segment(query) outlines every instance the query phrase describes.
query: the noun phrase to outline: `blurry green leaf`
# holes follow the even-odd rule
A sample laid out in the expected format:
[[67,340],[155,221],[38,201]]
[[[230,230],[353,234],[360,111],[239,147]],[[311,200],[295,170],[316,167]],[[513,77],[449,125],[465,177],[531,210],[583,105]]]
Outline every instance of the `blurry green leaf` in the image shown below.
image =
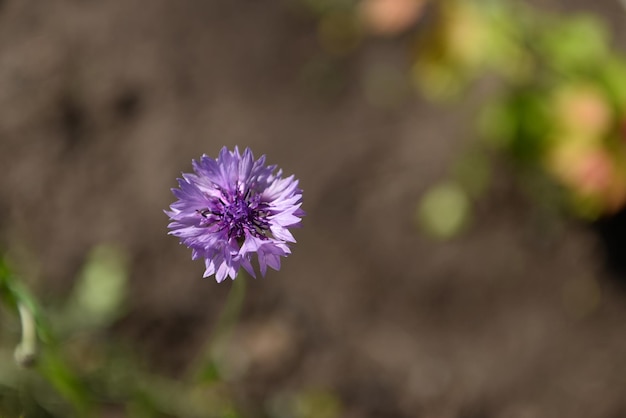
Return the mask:
[[517,123],[515,114],[512,109],[502,102],[498,101],[486,105],[481,112],[478,121],[478,129],[482,137],[486,140],[488,144],[498,149],[505,149],[511,144],[515,135],[516,127]]
[[87,326],[106,326],[121,314],[121,309],[127,293],[127,281],[128,277],[125,259],[121,251],[115,247],[107,245],[102,245],[94,248],[89,255],[81,273],[70,301],[70,311],[76,321]]
[[198,375],[198,381],[204,383],[209,383],[218,381],[220,378],[220,369],[215,361],[207,361],[203,366]]
[[17,288],[15,281],[15,277],[10,269],[9,264],[5,257],[0,257],[0,295],[2,296],[3,302],[9,306],[13,311],[17,313],[17,308],[19,301],[21,292]]
[[[90,405],[86,392],[76,377],[61,359],[56,350],[56,343],[52,333],[35,299],[26,289],[12,272],[5,258],[0,258],[0,292],[15,311],[19,307],[21,316],[26,313],[30,322],[34,320],[38,337],[46,344],[42,349],[35,364],[36,369],[75,410],[80,417],[88,417]],[[20,355],[20,345],[16,354]],[[31,330],[29,338],[33,339]],[[34,339],[31,343],[35,343]]]
[[469,199],[465,192],[458,184],[450,182],[444,182],[430,189],[423,197],[420,203],[417,214],[419,223],[426,232],[435,237],[444,239],[452,237],[460,232],[466,225],[469,219],[470,203]]
[[511,81],[519,83],[529,79],[534,69],[534,63],[530,51],[526,46],[524,40],[526,27],[532,19],[532,14],[523,4],[504,2],[497,0],[486,2],[483,6],[488,15],[489,32],[487,38],[487,59],[490,66]]
[[581,15],[564,20],[560,19],[552,19],[548,24],[548,29],[542,32],[543,36],[540,41],[540,46],[545,58],[556,70],[564,72],[579,71],[598,64],[599,60],[606,56],[608,51],[608,39],[606,27],[602,22],[588,15]]
[[575,214],[579,216],[579,217],[588,221],[595,221],[601,216],[604,210],[602,203],[598,198],[591,196],[585,196],[572,192],[569,197],[570,199],[570,205]]
[[47,347],[39,357],[36,367],[40,374],[45,377],[61,396],[69,402],[75,409],[80,417],[88,417],[90,412],[91,404],[85,388],[81,383],[73,372],[61,358],[54,347]]
[[3,298],[3,302],[9,306],[17,315],[18,311],[18,306],[22,305],[31,312],[34,318],[36,323],[38,337],[44,342],[48,342],[52,339],[50,329],[45,319],[42,314],[38,304],[34,298],[30,293],[22,284],[17,276],[12,272],[8,262],[5,257],[0,257],[0,294]]
[[534,75],[535,65],[532,55],[511,40],[501,36],[493,38],[491,47],[492,53],[489,57],[489,64],[501,75],[511,82],[522,83],[527,81]]
[[523,164],[535,164],[543,155],[547,146],[546,135],[550,130],[552,121],[549,112],[545,92],[526,88],[522,88],[511,93],[502,112],[496,116],[502,118],[501,127],[512,130],[507,150],[512,159]]
[[604,86],[607,92],[620,112],[626,112],[626,60],[623,58],[615,55],[607,59],[599,69],[600,73],[600,81]]

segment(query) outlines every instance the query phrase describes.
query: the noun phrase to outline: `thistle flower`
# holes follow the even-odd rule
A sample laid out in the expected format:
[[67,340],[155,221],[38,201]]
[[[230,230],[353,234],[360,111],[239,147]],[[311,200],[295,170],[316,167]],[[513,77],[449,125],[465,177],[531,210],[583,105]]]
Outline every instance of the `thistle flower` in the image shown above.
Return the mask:
[[280,269],[280,257],[290,255],[289,243],[296,242],[288,228],[299,226],[304,212],[301,208],[302,193],[294,176],[282,178],[282,170],[276,171],[277,165],[265,166],[265,155],[255,161],[251,150],[247,147],[242,155],[236,146],[233,152],[224,147],[216,160],[203,154],[200,160],[192,162],[194,174],[183,173],[182,179],[178,179],[179,187],[171,190],[177,199],[165,213],[170,217],[169,234],[180,237],[181,243],[192,249],[192,259],[205,258],[204,278],[214,274],[217,282],[221,282],[228,276],[234,280],[241,266],[255,278],[255,271],[252,265],[252,256],[256,253],[261,273],[264,277],[268,266],[276,270]]

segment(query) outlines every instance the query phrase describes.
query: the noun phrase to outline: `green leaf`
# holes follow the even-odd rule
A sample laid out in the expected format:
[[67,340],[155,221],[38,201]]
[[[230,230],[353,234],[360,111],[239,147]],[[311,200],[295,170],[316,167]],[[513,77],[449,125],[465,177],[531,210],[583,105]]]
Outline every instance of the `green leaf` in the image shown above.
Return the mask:
[[425,194],[420,203],[417,214],[418,221],[424,231],[434,237],[444,239],[450,238],[456,235],[465,227],[469,220],[470,208],[470,201],[465,191],[458,184],[451,182],[444,182],[432,188]]
[[119,317],[127,294],[127,281],[128,277],[126,263],[123,253],[115,247],[110,245],[101,245],[94,248],[89,255],[81,273],[70,300],[69,311],[73,320],[85,326],[97,327],[106,326]]
[[548,23],[549,28],[545,30],[540,46],[545,55],[545,59],[558,71],[567,72],[576,72],[597,65],[599,61],[608,55],[608,36],[606,27],[602,22],[588,15],[581,15],[565,20],[554,19]]
[[600,73],[599,75],[600,81],[603,85],[606,91],[611,98],[614,104],[620,112],[626,111],[626,61],[623,57],[615,55],[611,57],[599,68]]

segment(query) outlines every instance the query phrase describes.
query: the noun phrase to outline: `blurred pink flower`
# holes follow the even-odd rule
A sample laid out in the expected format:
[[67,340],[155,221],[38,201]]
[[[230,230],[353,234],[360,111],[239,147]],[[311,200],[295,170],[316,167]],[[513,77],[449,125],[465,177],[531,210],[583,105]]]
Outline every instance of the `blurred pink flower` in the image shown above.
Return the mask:
[[407,29],[417,21],[421,15],[426,0],[362,0],[359,5],[359,10],[362,21],[368,30],[375,34],[385,36],[391,36],[402,32]]

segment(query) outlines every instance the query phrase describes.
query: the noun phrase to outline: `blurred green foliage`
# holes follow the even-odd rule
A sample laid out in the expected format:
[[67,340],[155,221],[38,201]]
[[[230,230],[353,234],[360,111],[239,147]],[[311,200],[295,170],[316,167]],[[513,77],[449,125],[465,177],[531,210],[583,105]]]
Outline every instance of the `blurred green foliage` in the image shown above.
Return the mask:
[[424,196],[418,212],[418,222],[424,226],[425,230],[433,236],[439,238],[450,238],[459,232],[466,225],[468,218],[469,205],[470,205],[468,197],[462,187],[455,183],[451,182],[445,182],[432,187]]
[[[123,416],[138,417],[158,417],[165,416],[188,417],[240,417],[228,391],[219,380],[213,379],[209,385],[197,380],[182,382],[153,374],[135,357],[131,349],[107,337],[107,327],[124,312],[128,274],[123,252],[118,247],[102,245],[94,248],[88,256],[75,286],[74,291],[65,304],[45,314],[30,293],[25,290],[5,259],[0,261],[0,291],[6,306],[18,316],[21,307],[25,307],[33,315],[25,316],[36,323],[38,345],[31,364],[15,362],[0,350],[0,416],[57,417],[86,417],[99,416],[108,409],[115,408],[125,411]],[[54,318],[54,327],[47,323],[46,318]],[[23,341],[26,329],[22,320]]]
[[127,290],[127,268],[123,253],[115,247],[103,245],[93,248],[78,278],[74,291],[67,305],[68,314],[72,317],[64,319],[72,323],[74,327],[82,326],[88,328],[107,326],[124,313],[123,308]]
[[[467,157],[461,156],[463,170],[453,169],[450,178],[425,193],[418,209],[418,221],[425,231],[436,236],[452,236],[468,223],[472,213],[468,198],[478,199],[477,190],[487,191],[494,158],[510,166],[521,190],[528,193],[528,199],[543,207],[554,205],[567,210],[553,209],[553,213],[564,213],[590,221],[615,213],[626,205],[626,57],[612,46],[609,29],[603,20],[588,13],[560,14],[546,12],[521,1],[505,0],[348,0],[336,2],[321,0],[300,0],[303,5],[319,20],[318,33],[321,48],[331,56],[352,54],[375,38],[393,38],[406,45],[412,57],[409,67],[403,68],[396,63],[380,61],[367,64],[363,70],[363,97],[374,107],[392,108],[407,99],[406,87],[410,82],[426,99],[445,104],[467,99],[475,85],[483,93],[473,99],[478,105],[476,130],[470,132],[477,146],[471,147],[474,168],[468,169]],[[433,210],[453,183],[458,197],[444,205],[453,218],[446,225]],[[546,190],[555,191],[549,197]]]
[[[246,277],[240,277],[235,281],[212,337],[202,351],[204,355],[190,365],[186,376],[176,379],[154,373],[149,366],[138,358],[129,344],[111,338],[109,328],[125,311],[128,293],[128,267],[123,249],[108,244],[95,246],[87,256],[71,294],[63,304],[44,311],[33,296],[26,290],[6,259],[0,257],[0,292],[4,314],[12,314],[13,322],[5,319],[0,337],[3,345],[12,344],[20,348],[25,344],[32,348],[27,361],[0,346],[0,417],[88,417],[95,417],[115,411],[116,416],[145,418],[160,417],[201,418],[243,418],[245,409],[238,403],[232,385],[236,376],[231,373],[227,353],[230,334],[235,326],[244,300]],[[302,418],[313,416],[333,418],[340,416],[340,402],[331,392],[310,392],[306,390],[296,393],[284,412],[276,412],[268,401],[266,415]],[[29,326],[37,332],[29,335]]]
[[[432,3],[436,20],[418,36],[422,40],[417,49],[414,71],[418,88],[430,99],[449,102],[458,98],[474,84],[486,79],[494,86],[482,98],[475,135],[486,157],[474,163],[484,166],[473,171],[490,173],[489,160],[496,157],[507,162],[529,198],[540,206],[557,205],[568,209],[569,214],[591,221],[616,212],[626,205],[626,94],[626,58],[611,47],[608,28],[601,20],[588,14],[556,15],[543,12],[521,2],[444,0]],[[429,212],[433,197],[441,186],[437,185],[423,196],[419,211],[423,214]],[[422,225],[429,233],[438,228],[437,218],[422,215]],[[459,199],[457,212],[468,212],[466,202]],[[558,187],[543,186],[537,182],[552,183]],[[551,197],[540,191],[546,190],[553,190]],[[470,188],[464,187],[467,193],[472,194]]]

